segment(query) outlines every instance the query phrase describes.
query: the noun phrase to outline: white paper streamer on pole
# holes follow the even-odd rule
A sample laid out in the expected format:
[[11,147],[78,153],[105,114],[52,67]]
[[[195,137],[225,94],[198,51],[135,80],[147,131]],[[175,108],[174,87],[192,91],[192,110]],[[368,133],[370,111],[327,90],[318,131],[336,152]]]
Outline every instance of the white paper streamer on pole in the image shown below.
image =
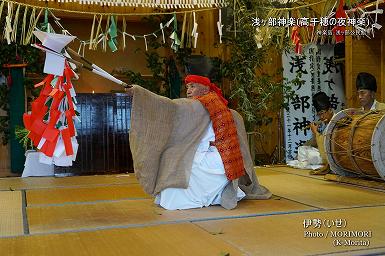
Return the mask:
[[196,33],[198,25],[196,22],[196,15],[194,11],[193,13],[193,28],[191,34],[192,37],[194,37]]
[[109,80],[118,84],[122,84],[125,83],[120,80],[105,72],[99,71],[101,70],[93,69],[92,72]]
[[147,35],[142,36],[144,37],[145,44],[145,48],[147,52],[148,50],[147,41],[146,36]]
[[174,17],[172,17],[165,25],[165,27],[169,27],[172,22],[174,21]]
[[197,44],[198,32],[197,33],[198,23],[196,21],[196,15],[194,11],[193,14],[193,28],[191,34],[191,35],[194,39],[194,46],[192,47],[196,48]]
[[7,44],[11,44],[11,39],[12,27],[11,22],[12,16],[13,6],[12,4],[8,2],[8,13],[6,17],[5,28],[4,32],[6,40],[7,40]]
[[217,22],[217,26],[219,37],[219,42],[222,43],[222,30],[224,25],[222,25],[221,10],[220,8],[219,10],[219,18]]
[[165,37],[164,32],[164,28],[162,23],[160,23],[160,28],[162,35],[162,40],[164,44],[165,42]]
[[123,17],[123,31],[122,35],[123,39],[123,50],[125,50],[126,46],[126,36],[125,32],[126,34],[127,25],[125,17]]

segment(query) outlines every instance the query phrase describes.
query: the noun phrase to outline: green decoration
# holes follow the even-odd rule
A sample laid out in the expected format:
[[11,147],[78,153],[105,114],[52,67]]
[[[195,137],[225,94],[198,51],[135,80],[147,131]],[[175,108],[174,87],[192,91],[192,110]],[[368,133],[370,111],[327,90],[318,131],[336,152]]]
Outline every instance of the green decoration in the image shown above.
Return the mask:
[[172,39],[172,43],[171,48],[172,50],[173,48],[174,52],[177,52],[181,43],[180,39],[178,38],[177,29],[177,20],[175,12],[173,15],[174,19],[173,24],[173,31],[170,37]]
[[30,132],[25,128],[20,126],[16,126],[15,129],[15,135],[17,140],[19,140],[19,141],[23,147],[25,151],[29,149],[34,149],[33,143],[31,139],[28,136]]
[[115,20],[113,16],[110,17],[111,22],[108,31],[110,38],[108,41],[108,44],[112,52],[118,51],[117,50],[117,44],[118,44],[117,40],[118,32]]
[[9,93],[9,97],[10,119],[9,123],[10,131],[10,145],[11,167],[11,172],[16,173],[22,173],[24,168],[25,156],[25,152],[23,147],[17,139],[15,134],[15,130],[17,126],[23,126],[23,115],[25,111],[25,91],[24,84],[23,67],[11,67],[12,84]]
[[243,115],[246,122],[246,127],[249,132],[255,131],[258,126],[269,124],[272,120],[270,113],[280,111],[287,103],[283,92],[289,92],[285,95],[290,95],[292,81],[287,81],[282,78],[282,68],[278,66],[276,70],[269,70],[268,74],[263,68],[266,63],[270,63],[268,53],[275,49],[279,55],[290,42],[286,37],[272,32],[269,36],[264,37],[264,43],[262,49],[259,41],[256,37],[257,30],[252,21],[257,18],[266,19],[268,12],[266,11],[268,7],[274,7],[272,1],[257,1],[251,2],[247,0],[240,0],[236,2],[228,1],[228,8],[225,20],[229,25],[223,37],[225,43],[230,51],[230,56],[227,61],[224,61],[221,66],[221,75],[230,82],[231,88],[231,98],[237,102],[237,110]]
[[54,31],[52,27],[49,22],[49,10],[47,7],[44,11],[44,22],[40,24],[40,29],[43,31],[45,31],[49,33],[54,33]]

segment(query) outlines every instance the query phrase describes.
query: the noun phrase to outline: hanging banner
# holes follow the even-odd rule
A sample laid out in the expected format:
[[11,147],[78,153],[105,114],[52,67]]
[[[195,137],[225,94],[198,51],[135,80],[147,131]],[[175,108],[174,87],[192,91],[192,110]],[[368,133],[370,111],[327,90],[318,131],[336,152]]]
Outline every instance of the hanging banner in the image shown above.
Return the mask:
[[289,101],[288,108],[284,110],[285,155],[286,161],[296,159],[299,146],[304,144],[307,140],[311,139],[312,135],[310,128],[306,128],[310,123],[319,120],[312,104],[312,96],[319,91],[325,92],[329,97],[331,105],[335,113],[345,108],[345,98],[341,66],[334,63],[334,45],[309,45],[303,48],[303,54],[299,55],[294,52],[286,52],[282,55],[283,67],[284,68],[283,75],[289,81],[294,80],[298,74],[304,83],[291,89],[295,92],[294,98]]

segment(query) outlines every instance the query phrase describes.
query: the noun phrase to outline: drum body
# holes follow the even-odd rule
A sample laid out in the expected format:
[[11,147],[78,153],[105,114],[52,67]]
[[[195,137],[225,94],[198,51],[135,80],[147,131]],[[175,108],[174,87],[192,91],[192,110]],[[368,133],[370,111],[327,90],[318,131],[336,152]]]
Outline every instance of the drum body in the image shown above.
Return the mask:
[[385,180],[385,111],[373,111],[365,112],[359,109],[347,109],[339,112],[334,116],[326,128],[325,135],[325,148],[329,164],[332,170],[336,173],[343,176],[361,176]]

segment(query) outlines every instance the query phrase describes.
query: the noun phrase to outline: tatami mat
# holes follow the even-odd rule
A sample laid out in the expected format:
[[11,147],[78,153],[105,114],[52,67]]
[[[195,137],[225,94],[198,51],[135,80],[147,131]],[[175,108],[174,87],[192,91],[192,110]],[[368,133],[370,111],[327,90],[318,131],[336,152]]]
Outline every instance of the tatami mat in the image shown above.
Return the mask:
[[[385,221],[384,217],[385,207],[370,207],[363,209],[352,209],[318,212],[293,214],[276,216],[268,216],[252,218],[199,222],[195,223],[217,237],[229,243],[245,252],[245,255],[304,255],[323,254],[348,251],[361,250],[373,250],[385,252]],[[371,232],[371,237],[331,237],[333,231],[335,236],[339,235],[347,234],[353,235],[347,231],[364,231]],[[304,228],[304,220],[320,220],[322,224],[320,228],[315,225]],[[341,220],[342,227],[339,227],[339,223],[334,220]],[[317,233],[320,236],[322,233],[323,237],[314,237]],[[307,231],[312,233],[310,233],[305,237]],[[361,255],[366,255],[361,251]],[[336,231],[342,231],[337,234]]]
[[232,210],[227,210],[219,206],[212,206],[207,208],[178,211],[169,211],[155,205],[151,198],[146,200],[131,200],[92,204],[67,204],[59,206],[39,207],[32,207],[27,209],[29,226],[31,234],[38,233],[46,233],[55,231],[93,229],[102,227],[127,226],[150,225],[195,220],[225,218],[244,216],[244,217],[265,214],[275,214],[292,212],[316,210],[316,209],[290,201],[283,199],[277,200],[273,199],[269,200],[249,200],[241,201],[236,209]]
[[1,239],[0,242],[1,254],[9,256],[24,256],[61,255],[65,256],[72,255],[81,256],[85,255],[100,256],[112,255],[117,256],[130,255],[128,256],[165,255],[183,255],[206,256],[210,255],[217,256],[231,255],[232,256],[243,255],[241,251],[234,248],[227,243],[192,224],[187,223],[181,224],[155,226],[138,228],[105,230],[89,232],[83,232],[32,236]]
[[[0,191],[0,237],[5,236],[21,235],[24,233],[23,228],[22,202],[22,195],[20,191]],[[0,253],[4,256],[5,254]]]
[[[299,170],[288,167],[255,168],[260,182],[275,194],[271,200],[242,200],[234,210],[226,210],[219,206],[179,211],[169,211],[155,205],[154,200],[143,192],[134,175],[114,175],[55,178],[16,178],[0,179],[0,190],[25,189],[27,205],[23,231],[23,191],[0,191],[0,255],[151,255],[240,255],[385,255],[385,193],[356,186],[327,181],[321,176],[310,176],[307,171]],[[371,231],[371,238],[342,238],[335,247],[329,231]],[[304,227],[304,222],[312,224],[319,219],[323,225],[319,228],[312,226]],[[335,220],[341,220],[346,226],[337,228]],[[324,235],[328,232],[328,238],[313,237],[318,232]],[[305,231],[311,231],[307,238],[303,237]],[[345,245],[345,240],[350,240],[351,245]],[[367,241],[371,244],[364,246]]]
[[89,202],[93,201],[114,200],[128,199],[147,198],[152,198],[143,191],[142,187],[138,184],[128,184],[128,185],[100,186],[96,187],[78,188],[64,188],[48,189],[30,190],[26,192],[27,204],[29,206],[48,204],[57,204],[75,202]]
[[66,187],[77,187],[106,185],[127,184],[134,184],[138,182],[134,174],[126,174],[124,175],[105,175],[66,177],[39,177],[17,178],[0,178],[0,190],[5,190],[14,189],[12,190],[29,189],[55,188]]
[[364,187],[371,188],[384,191],[385,193],[385,181],[383,180],[376,180],[360,178],[350,177],[346,177],[334,174],[328,174],[324,176],[326,181],[327,180],[328,180],[340,183],[350,184]]
[[295,168],[285,165],[279,165],[275,166],[259,166],[255,167],[255,169],[258,176],[259,170],[267,170],[276,172],[280,172],[284,173],[297,175],[301,176],[308,177],[321,180],[324,180],[324,176],[322,175],[311,175],[309,174],[310,170],[306,169],[301,169]]
[[324,180],[320,180],[307,177],[279,172],[265,168],[257,169],[257,175],[261,184],[270,189],[273,194],[308,205],[328,209],[364,206],[385,205],[385,193],[345,184],[338,183]]

